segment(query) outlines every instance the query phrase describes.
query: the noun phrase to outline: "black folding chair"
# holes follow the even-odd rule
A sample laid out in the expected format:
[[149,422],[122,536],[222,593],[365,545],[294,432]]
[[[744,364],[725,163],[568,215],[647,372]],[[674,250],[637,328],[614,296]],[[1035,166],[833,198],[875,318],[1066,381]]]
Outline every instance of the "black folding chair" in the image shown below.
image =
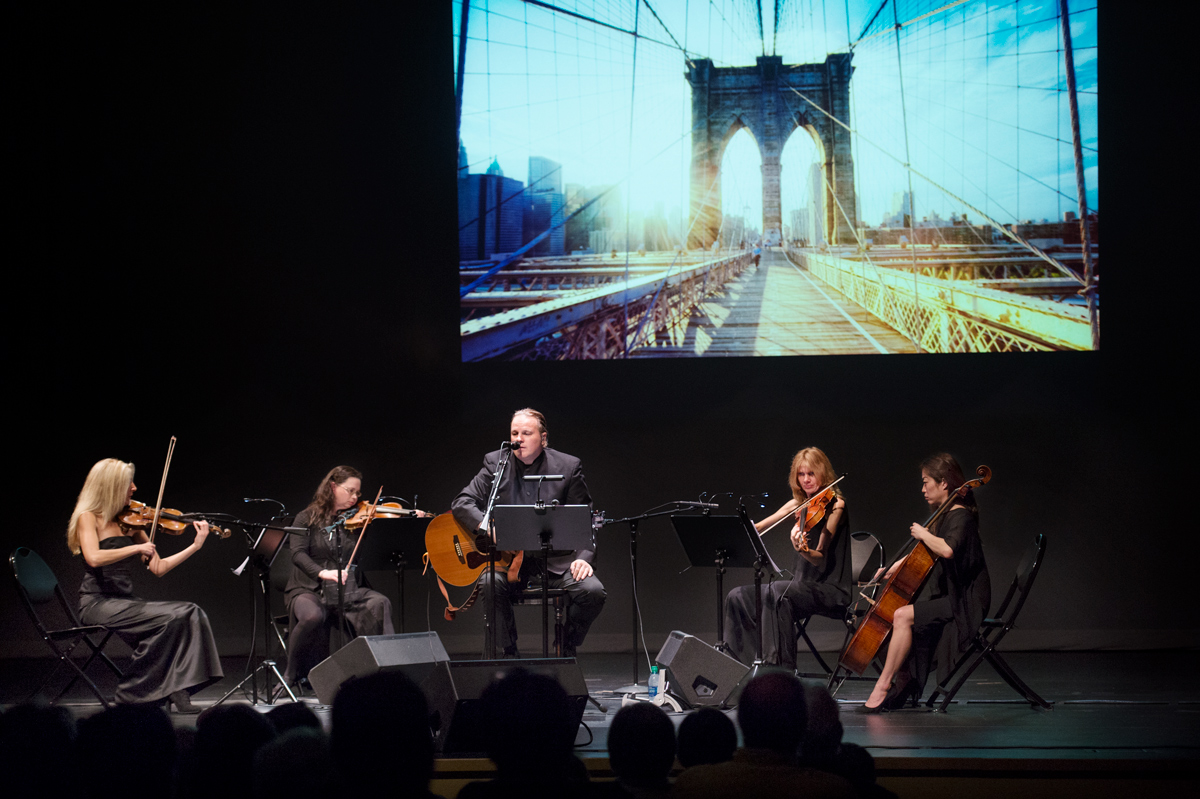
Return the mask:
[[[859,531],[851,534],[850,548],[851,552],[852,584],[852,592],[858,592],[867,586],[876,572],[884,563],[884,550],[882,545],[871,533]],[[796,623],[798,634],[818,661],[824,673],[802,673],[798,676],[808,678],[821,678],[834,672],[824,660],[807,634],[806,629],[811,616]],[[850,617],[857,604],[853,596],[852,600],[846,611],[838,611],[829,618],[846,619],[848,630],[840,651],[844,650],[845,645],[853,631],[853,621],[857,616]]]
[[[85,672],[98,657],[120,678],[125,675],[103,651],[114,631],[102,625],[83,626],[74,608],[67,600],[53,572],[39,555],[26,547],[17,547],[9,558],[20,596],[39,633],[59,661],[33,695],[41,693],[64,663],[77,673],[50,703],[56,703],[81,677],[106,709],[109,703]],[[60,618],[68,621],[71,626],[55,629],[48,626],[39,610],[49,611],[55,598],[61,609]],[[91,654],[81,668],[71,655],[81,642],[91,648]],[[92,640],[93,635],[102,635],[98,643]]]
[[942,695],[936,710],[943,712],[979,664],[986,660],[1010,687],[1023,696],[1030,704],[1050,709],[1053,703],[1044,700],[1024,683],[996,650],[997,645],[1015,625],[1017,617],[1026,600],[1044,557],[1046,546],[1045,534],[1039,534],[1022,559],[1013,582],[997,610],[995,617],[985,618],[969,649],[958,659],[946,681],[935,689],[926,702],[926,706],[932,708]]

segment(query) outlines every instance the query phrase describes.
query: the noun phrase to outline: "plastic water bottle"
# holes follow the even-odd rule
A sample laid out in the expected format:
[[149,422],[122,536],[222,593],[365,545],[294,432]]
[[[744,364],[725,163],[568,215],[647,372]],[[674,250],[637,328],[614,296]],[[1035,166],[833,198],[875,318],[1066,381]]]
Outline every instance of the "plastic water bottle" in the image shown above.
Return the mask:
[[657,666],[651,666],[650,674],[648,680],[648,698],[652,701],[656,698],[659,690],[660,678],[659,671]]

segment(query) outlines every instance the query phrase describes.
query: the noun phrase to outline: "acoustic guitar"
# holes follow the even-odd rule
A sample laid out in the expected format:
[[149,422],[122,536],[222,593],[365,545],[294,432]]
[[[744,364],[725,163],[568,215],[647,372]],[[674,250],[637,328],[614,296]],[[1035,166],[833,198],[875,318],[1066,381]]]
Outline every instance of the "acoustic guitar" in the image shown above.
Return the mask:
[[[425,539],[428,560],[437,574],[444,582],[460,587],[474,584],[488,565],[488,556],[486,551],[488,544],[487,536],[479,531],[470,531],[464,528],[451,512],[439,514],[431,520],[426,530]],[[502,571],[508,571],[516,552],[497,552],[497,568]]]

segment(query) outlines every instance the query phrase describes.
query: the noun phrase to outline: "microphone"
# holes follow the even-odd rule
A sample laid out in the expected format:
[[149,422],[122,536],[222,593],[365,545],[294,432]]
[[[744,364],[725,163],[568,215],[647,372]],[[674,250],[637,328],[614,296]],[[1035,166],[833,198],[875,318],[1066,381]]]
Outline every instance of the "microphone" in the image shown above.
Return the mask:
[[693,501],[675,501],[674,504],[684,506],[698,508],[705,508],[714,509],[719,508],[719,503],[712,503]]
[[561,474],[549,474],[547,475],[526,475],[522,478],[526,481],[561,481],[565,477]]

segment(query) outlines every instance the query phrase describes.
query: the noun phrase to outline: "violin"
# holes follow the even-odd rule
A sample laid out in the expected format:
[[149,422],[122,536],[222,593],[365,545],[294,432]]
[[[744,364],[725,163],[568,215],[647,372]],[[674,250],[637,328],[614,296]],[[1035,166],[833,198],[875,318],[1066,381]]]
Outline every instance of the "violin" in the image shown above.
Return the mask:
[[[154,519],[155,509],[139,501],[133,500],[117,516],[118,525],[127,533],[137,531],[146,532],[150,529]],[[186,514],[179,510],[163,508],[159,514],[158,529],[167,534],[179,535],[192,521],[203,518],[201,514]],[[230,538],[231,530],[210,523],[210,531],[221,538]]]
[[[802,532],[807,532],[821,522],[830,505],[836,503],[837,496],[832,490],[835,486],[847,477],[848,473],[843,474],[806,500],[794,510],[794,517],[798,522],[802,522]],[[760,538],[772,529],[779,525],[783,520],[790,517],[787,513],[769,527],[758,533]]]
[[832,490],[832,484],[808,500],[807,506],[796,511],[796,518],[801,524],[801,531],[807,533],[822,521],[829,507],[836,503],[837,496]]
[[423,516],[432,515],[418,509],[405,509],[397,502],[371,503],[365,500],[358,503],[356,511],[351,517],[344,522],[344,526],[348,529],[357,529],[367,523],[373,518],[378,519],[398,518],[414,516]]

